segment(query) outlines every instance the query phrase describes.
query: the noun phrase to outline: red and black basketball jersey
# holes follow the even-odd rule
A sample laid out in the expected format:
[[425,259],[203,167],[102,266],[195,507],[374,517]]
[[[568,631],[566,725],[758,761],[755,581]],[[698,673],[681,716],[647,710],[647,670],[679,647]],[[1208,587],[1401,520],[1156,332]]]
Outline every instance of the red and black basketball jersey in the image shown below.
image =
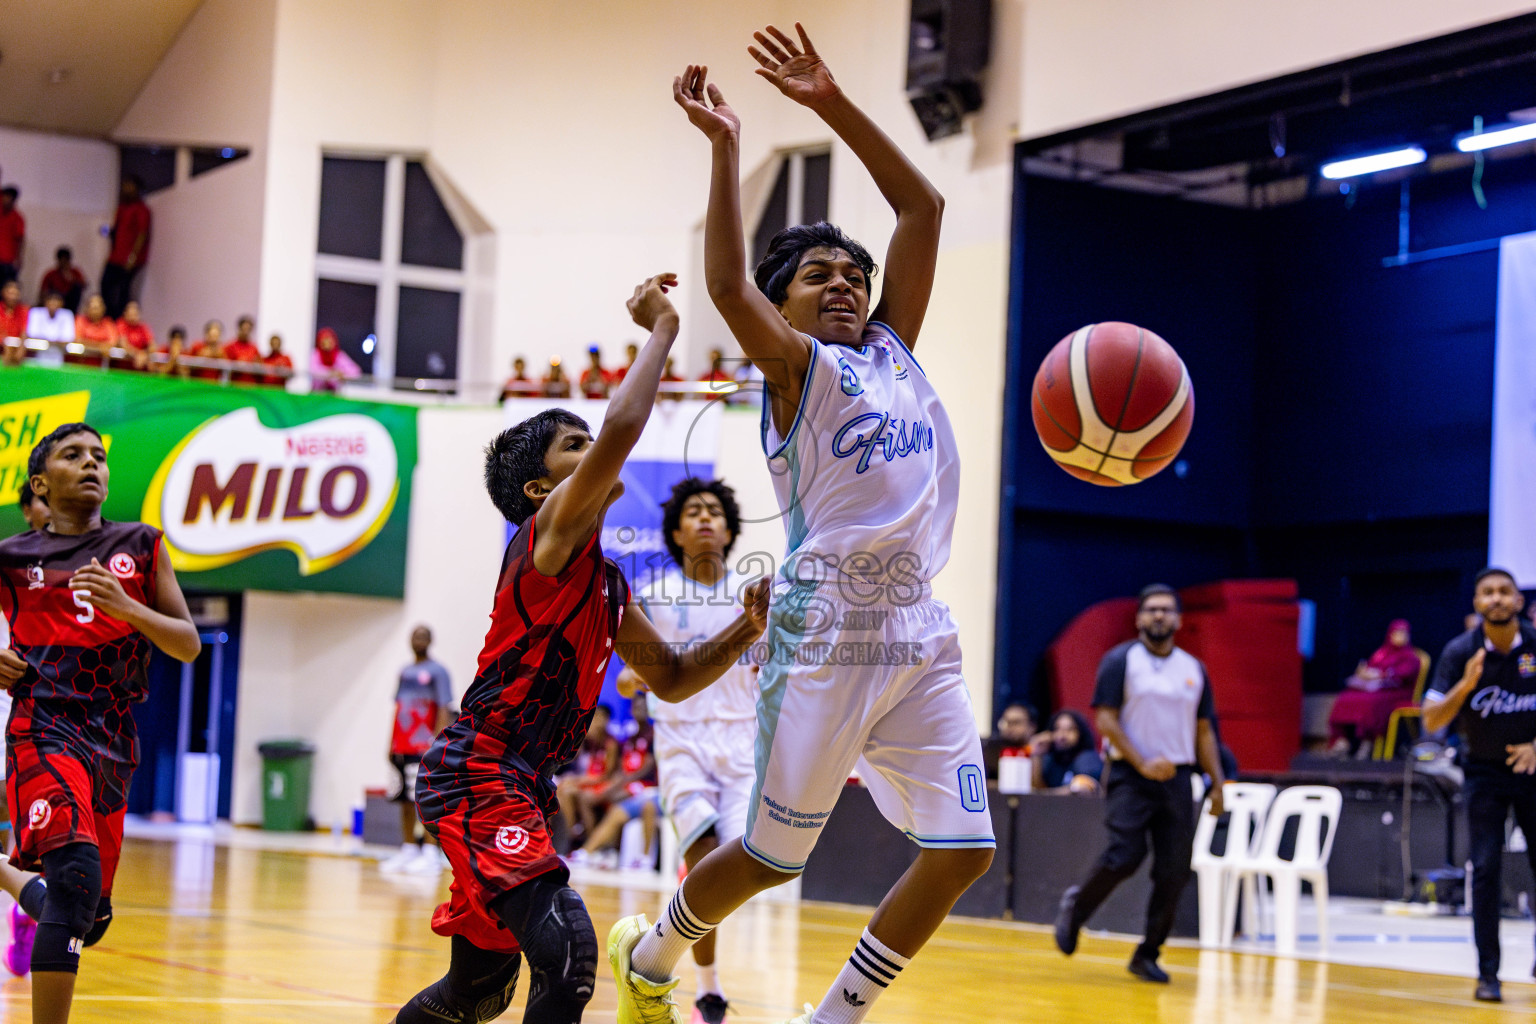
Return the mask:
[[530,517],[511,539],[505,554],[488,632],[475,677],[464,698],[461,722],[518,758],[535,776],[546,777],[570,762],[580,751],[602,689],[605,674],[630,590],[619,567],[603,555],[597,532],[559,575],[546,577],[533,564],[536,518]]
[[0,543],[0,607],[9,622],[12,648],[29,664],[29,671],[10,690],[17,700],[84,702],[90,704],[117,704],[143,701],[147,695],[147,668],[152,648],[150,641],[131,626],[96,610],[81,592],[72,591],[68,584],[75,571],[95,559],[117,577],[129,597],[153,607],[161,531],[143,524],[103,521],[99,529],[73,536],[31,530]]

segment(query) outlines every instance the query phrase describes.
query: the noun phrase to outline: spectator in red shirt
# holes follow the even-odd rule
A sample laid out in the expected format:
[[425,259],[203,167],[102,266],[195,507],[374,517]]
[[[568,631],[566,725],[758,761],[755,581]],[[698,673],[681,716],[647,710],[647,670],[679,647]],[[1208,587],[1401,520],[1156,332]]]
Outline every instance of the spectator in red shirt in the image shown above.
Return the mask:
[[86,356],[81,362],[96,362],[119,342],[116,319],[108,316],[105,303],[100,295],[92,295],[86,302],[85,311],[76,317],[75,340],[86,347]]
[[132,370],[143,371],[147,369],[150,354],[154,349],[154,336],[149,326],[142,321],[140,305],[137,301],[130,300],[125,306],[122,318],[118,322],[119,345],[128,352],[128,365]]
[[142,182],[136,175],[130,175],[123,181],[111,235],[112,246],[101,280],[101,289],[110,317],[119,318],[129,298],[133,281],[147,261],[152,221],[150,210],[141,198]]
[[[259,364],[263,362],[260,350],[251,337],[254,327],[254,320],[248,315],[243,315],[237,321],[237,338],[224,346],[224,358],[234,363]],[[234,384],[255,384],[263,382],[262,373],[247,371],[235,371],[230,378]]]
[[[683,379],[675,373],[673,357],[668,356],[664,365],[664,371],[660,379],[661,383],[670,383],[677,384],[684,383]],[[681,392],[675,391],[659,392],[657,396],[657,400],[681,401],[684,396]]]
[[189,368],[181,363],[181,358],[186,353],[186,331],[184,327],[177,325],[171,328],[168,334],[167,346],[159,351],[166,357],[165,361],[156,365],[155,372],[175,375],[186,379],[189,375]]
[[519,355],[513,359],[513,374],[504,384],[498,400],[502,403],[511,398],[539,397],[542,393],[541,382],[534,381],[526,375],[526,360]]
[[596,344],[589,347],[589,365],[580,375],[579,386],[584,398],[591,399],[607,399],[613,380],[611,374],[602,367],[600,349]]
[[41,283],[38,302],[43,303],[47,294],[51,292],[59,294],[63,300],[63,306],[73,314],[78,312],[86,283],[86,279],[79,269],[72,264],[72,250],[66,246],[60,246],[56,252],[56,264],[44,276]]
[[0,190],[0,283],[15,279],[19,276],[26,231],[24,218],[15,205],[20,193],[15,186],[7,186]]
[[274,386],[283,387],[291,375],[293,367],[291,358],[282,351],[283,341],[281,335],[273,333],[269,339],[269,351],[261,361],[269,370],[263,379],[264,383]]
[[710,367],[708,371],[699,377],[699,382],[714,385],[705,397],[712,400],[724,397],[725,384],[734,383],[734,379],[723,367],[723,353],[719,348],[710,350]]
[[[205,325],[203,337],[188,350],[187,355],[193,357],[214,360],[221,360],[225,358],[225,348],[222,338],[222,323],[217,320],[210,320]],[[220,380],[223,368],[201,367],[193,370],[192,377],[205,380]]]
[[10,339],[17,339],[17,344],[8,344],[4,350],[3,359],[4,365],[19,365],[25,357],[26,348],[18,342],[26,336],[26,325],[29,312],[28,307],[21,304],[21,293],[19,284],[13,279],[0,286],[0,343]]
[[542,382],[543,397],[566,399],[571,398],[571,385],[563,370],[561,360],[557,355],[550,358],[549,370]]
[[627,343],[626,348],[626,365],[612,372],[611,376],[615,386],[623,381],[632,367],[638,355],[639,347],[634,343]]

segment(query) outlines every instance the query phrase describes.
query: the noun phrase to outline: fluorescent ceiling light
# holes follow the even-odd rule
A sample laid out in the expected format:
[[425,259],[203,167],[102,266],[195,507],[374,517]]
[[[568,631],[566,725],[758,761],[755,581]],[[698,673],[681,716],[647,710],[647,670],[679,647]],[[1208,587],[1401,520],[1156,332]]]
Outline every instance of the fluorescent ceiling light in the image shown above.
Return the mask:
[[1322,176],[1329,179],[1343,179],[1420,163],[1426,160],[1427,154],[1421,147],[1411,146],[1394,150],[1331,162],[1323,165],[1321,169]]
[[1457,136],[1455,142],[1457,149],[1463,152],[1472,152],[1507,145],[1536,140],[1536,123],[1528,123],[1505,126],[1475,134],[1471,133]]

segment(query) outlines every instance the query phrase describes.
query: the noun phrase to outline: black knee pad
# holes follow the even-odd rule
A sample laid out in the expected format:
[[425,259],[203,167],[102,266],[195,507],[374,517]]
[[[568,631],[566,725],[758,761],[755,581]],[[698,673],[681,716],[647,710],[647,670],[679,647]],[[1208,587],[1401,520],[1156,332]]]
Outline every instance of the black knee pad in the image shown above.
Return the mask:
[[486,1024],[502,1015],[513,999],[522,956],[479,949],[461,936],[453,936],[449,974],[413,998],[396,1016],[396,1024]]
[[47,891],[39,924],[61,925],[69,929],[71,935],[82,940],[95,926],[102,885],[102,873],[99,849],[92,843],[72,843],[42,855]]
[[110,896],[102,896],[98,903],[94,923],[90,931],[84,936],[83,945],[87,947],[94,946],[103,937],[111,923],[113,915]]
[[496,905],[496,911],[517,939],[533,974],[529,998],[530,1005],[543,1002],[574,1012],[573,1021],[580,1018],[580,1010],[593,996],[598,956],[596,933],[583,901],[559,873],[539,877],[507,893]]

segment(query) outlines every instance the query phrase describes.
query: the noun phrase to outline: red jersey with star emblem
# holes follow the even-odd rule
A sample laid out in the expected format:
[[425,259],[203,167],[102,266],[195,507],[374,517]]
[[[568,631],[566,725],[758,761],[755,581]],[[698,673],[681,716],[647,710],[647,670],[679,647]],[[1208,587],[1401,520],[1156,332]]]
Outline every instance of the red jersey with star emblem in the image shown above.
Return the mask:
[[[572,760],[581,749],[601,692],[614,641],[631,591],[619,567],[603,555],[597,531],[560,574],[546,577],[533,563],[536,517],[530,517],[518,530],[506,549],[488,632],[475,678],[464,697],[460,723],[474,733],[474,753],[496,756],[503,748],[535,776],[546,778]],[[454,728],[450,746],[463,742],[464,732]]]

